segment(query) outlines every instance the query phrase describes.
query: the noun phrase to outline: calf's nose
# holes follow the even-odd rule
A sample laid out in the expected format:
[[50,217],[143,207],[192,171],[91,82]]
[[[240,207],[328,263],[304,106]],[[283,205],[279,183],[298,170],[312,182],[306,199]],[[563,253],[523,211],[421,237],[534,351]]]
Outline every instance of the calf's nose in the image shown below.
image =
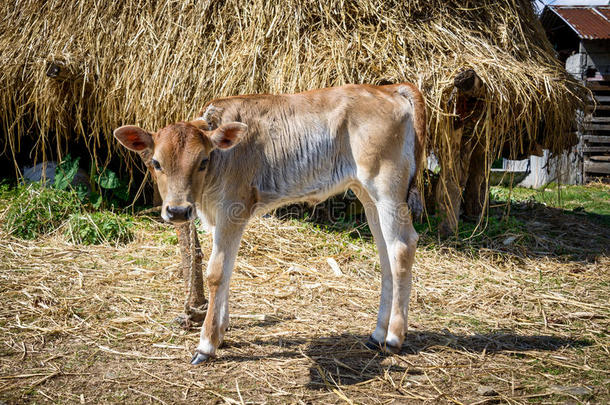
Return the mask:
[[168,219],[171,221],[187,221],[191,219],[193,213],[193,209],[191,205],[185,206],[168,206],[166,210]]

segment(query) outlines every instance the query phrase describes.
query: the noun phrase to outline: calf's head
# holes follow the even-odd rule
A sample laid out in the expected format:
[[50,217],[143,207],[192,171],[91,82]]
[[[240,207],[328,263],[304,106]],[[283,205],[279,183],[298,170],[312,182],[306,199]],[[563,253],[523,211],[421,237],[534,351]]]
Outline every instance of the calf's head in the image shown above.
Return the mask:
[[122,145],[128,149],[139,153],[152,173],[163,201],[161,215],[165,221],[179,224],[196,218],[197,205],[201,199],[206,174],[211,153],[215,149],[230,149],[242,139],[247,130],[247,125],[237,122],[224,124],[212,131],[207,130],[208,126],[206,121],[198,120],[190,122],[181,122],[167,126],[155,133],[150,133],[136,126],[130,125],[120,127],[114,131],[114,135]]

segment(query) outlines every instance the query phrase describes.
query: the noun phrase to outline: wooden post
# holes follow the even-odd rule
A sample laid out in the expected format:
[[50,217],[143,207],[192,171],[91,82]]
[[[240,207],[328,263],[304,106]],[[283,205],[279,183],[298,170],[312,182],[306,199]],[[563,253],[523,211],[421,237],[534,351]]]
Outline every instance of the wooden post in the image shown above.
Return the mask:
[[[478,119],[482,110],[482,103],[480,99],[484,92],[484,84],[473,69],[468,69],[457,74],[454,80],[454,88],[451,95],[451,99],[455,104],[456,115],[451,132],[449,136],[448,155],[440,156],[441,171],[436,190],[436,198],[437,212],[442,218],[439,228],[439,235],[444,238],[457,231],[460,210],[462,203],[462,192],[466,186],[470,169],[470,159],[478,141],[472,137],[471,128],[468,124]],[[448,160],[443,163],[442,159]]]
[[462,192],[465,186],[468,174],[470,156],[473,148],[468,144],[469,140],[463,135],[463,128],[456,129],[451,137],[451,161],[453,166],[446,165],[441,168],[440,177],[437,185],[436,194],[437,214],[443,219],[439,225],[439,236],[443,237],[447,237],[457,231],[460,210],[462,203]]
[[490,170],[488,159],[486,159],[485,148],[483,144],[479,141],[475,145],[470,158],[470,162],[468,170],[468,175],[463,197],[464,203],[464,212],[467,216],[476,217],[478,220],[483,213],[487,197],[487,184],[485,180],[485,176]]

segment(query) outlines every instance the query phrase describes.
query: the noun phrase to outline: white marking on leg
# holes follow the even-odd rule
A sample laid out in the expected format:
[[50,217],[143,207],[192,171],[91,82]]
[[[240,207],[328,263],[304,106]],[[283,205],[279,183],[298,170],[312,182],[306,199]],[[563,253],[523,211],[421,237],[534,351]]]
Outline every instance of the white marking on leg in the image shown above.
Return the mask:
[[358,187],[353,188],[363,205],[369,227],[376,243],[379,255],[382,278],[382,282],[380,296],[380,301],[376,327],[371,337],[378,342],[383,343],[386,337],[388,325],[391,313],[392,289],[392,280],[386,244],[380,226],[378,212],[374,202],[367,191]]
[[388,330],[385,340],[386,344],[392,346],[396,347],[400,347],[402,343],[401,339],[392,332]]
[[386,343],[393,346],[400,347],[404,339],[407,325],[407,319],[412,277],[411,270],[417,238],[415,231],[412,226],[410,215],[405,202],[394,202],[390,200],[377,205],[379,213],[381,227],[390,260],[392,283],[392,294],[391,313],[389,321]]
[[206,272],[209,290],[209,297],[208,312],[202,326],[198,350],[204,353],[213,355],[222,341],[228,317],[228,300],[230,279],[241,237],[245,224],[239,225],[225,222],[222,216],[223,220],[217,222],[215,229],[212,251]]
[[220,302],[223,304],[219,304],[219,318],[220,322],[219,326],[220,332],[219,334],[221,343],[223,341],[225,332],[228,327],[229,323],[229,294],[230,290],[229,285],[229,281],[221,286],[220,285],[218,293],[221,297]]
[[202,332],[199,344],[197,347],[197,351],[203,353],[211,355],[215,355],[216,349],[209,341],[208,339],[203,336],[203,330]]

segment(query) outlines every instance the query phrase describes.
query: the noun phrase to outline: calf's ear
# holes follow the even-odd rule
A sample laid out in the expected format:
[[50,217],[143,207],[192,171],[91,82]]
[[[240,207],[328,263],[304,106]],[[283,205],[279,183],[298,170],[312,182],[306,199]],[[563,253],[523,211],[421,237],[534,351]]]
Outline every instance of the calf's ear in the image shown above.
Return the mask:
[[127,125],[116,129],[114,135],[120,143],[128,149],[137,152],[143,152],[147,150],[152,150],[154,145],[151,134],[144,130],[136,126],[131,125]]
[[238,122],[231,122],[220,126],[212,132],[210,138],[215,147],[226,150],[231,148],[241,141],[247,132],[248,126],[245,124]]

